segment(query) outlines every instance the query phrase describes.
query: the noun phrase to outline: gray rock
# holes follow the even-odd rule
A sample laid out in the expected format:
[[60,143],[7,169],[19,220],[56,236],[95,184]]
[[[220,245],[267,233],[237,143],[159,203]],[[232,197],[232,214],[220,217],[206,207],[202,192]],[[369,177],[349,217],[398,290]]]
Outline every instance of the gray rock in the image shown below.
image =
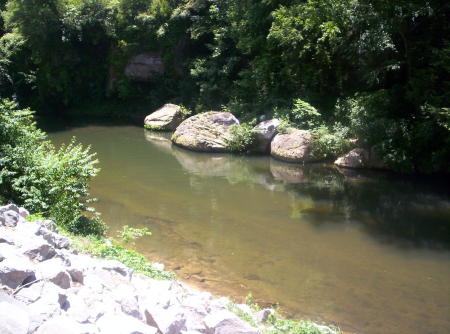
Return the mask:
[[58,229],[56,223],[52,220],[39,220],[35,222],[43,227],[52,232],[58,232]]
[[171,104],[166,104],[156,111],[150,114],[145,118],[144,123],[146,127],[151,130],[155,130],[172,131],[176,129],[180,124],[183,120],[183,115],[181,111],[181,107],[177,105]]
[[[33,235],[37,235],[42,236],[44,240],[45,240],[52,246],[58,249],[68,248],[70,244],[70,239],[52,231],[55,228],[50,224],[54,222],[50,220],[49,221],[25,222],[17,225],[16,231],[22,235],[27,235],[31,237]],[[43,226],[49,226],[52,230],[49,229]],[[42,222],[46,224],[41,224]],[[51,222],[49,223],[45,223],[46,222]]]
[[84,282],[84,272],[82,269],[75,267],[72,266],[67,268],[67,272],[68,272],[73,282],[75,282],[83,284]]
[[81,324],[71,318],[64,315],[60,315],[52,318],[43,323],[38,329],[35,334],[97,334],[98,331],[95,325],[89,324]]
[[228,142],[232,137],[230,130],[231,125],[239,125],[239,121],[230,113],[226,112],[207,112],[192,116],[181,123],[172,136],[172,141],[177,145],[193,151],[210,152],[227,152]]
[[115,301],[120,304],[122,312],[135,318],[142,319],[141,313],[139,307],[138,298],[136,290],[132,286],[128,284],[121,284],[115,288],[112,292],[112,296]]
[[20,207],[18,212],[19,214],[22,218],[27,218],[25,217],[29,216],[29,211],[24,208]]
[[258,330],[252,327],[247,323],[239,318],[234,314],[226,310],[222,310],[224,311],[215,312],[205,317],[204,322],[207,328],[207,334],[257,334],[260,332]]
[[7,210],[9,211],[6,211],[1,214],[2,218],[2,225],[9,227],[15,227],[19,222],[20,221],[24,219],[19,215],[19,213],[18,212],[11,210]]
[[29,238],[33,237],[35,235],[40,235],[42,234],[41,230],[43,229],[41,225],[36,222],[24,222],[19,224],[18,224],[16,228],[15,233],[21,236],[22,236],[22,241],[25,236]]
[[355,148],[346,154],[338,158],[335,162],[336,165],[341,167],[354,168],[362,168],[367,167],[369,159],[369,153],[367,150],[360,148]]
[[0,284],[4,285],[12,289],[15,289],[24,283],[31,281],[35,279],[34,264],[24,257],[16,256],[11,256],[0,262]]
[[5,212],[8,211],[16,211],[14,212],[19,213],[20,208],[15,204],[7,204],[9,205],[1,206],[0,209],[0,215]]
[[66,311],[66,315],[80,323],[84,323],[89,321],[90,315],[89,309],[84,300],[79,295],[73,294],[68,294],[66,302],[64,308]]
[[35,302],[42,296],[44,289],[44,287],[46,283],[43,281],[38,281],[21,289],[16,292],[15,297],[18,300],[26,304],[30,304]]
[[179,334],[182,330],[186,330],[186,322],[187,320],[184,311],[179,307],[173,307],[166,309],[159,307],[148,307],[145,312],[145,318],[148,325],[158,328],[162,334]]
[[311,154],[313,146],[313,136],[311,132],[304,130],[292,129],[287,133],[283,133],[277,134],[272,141],[271,146],[271,155],[275,158],[283,161],[300,163],[304,163],[318,161]]
[[55,258],[44,261],[40,263],[36,266],[36,278],[52,282],[53,283],[63,289],[67,289],[71,287],[71,278],[70,274],[66,271],[62,259]]
[[379,158],[373,149],[371,151],[361,148],[355,148],[346,154],[338,158],[334,163],[339,167],[352,168],[358,169],[359,168],[387,169],[387,165]]
[[276,312],[272,309],[264,309],[262,310],[257,312],[254,317],[255,317],[255,319],[258,324],[263,324],[270,318],[268,317]]
[[55,247],[57,249],[66,249],[70,246],[71,240],[68,238],[61,235],[57,233],[52,232],[46,229],[43,229],[41,234],[44,239],[51,245]]
[[105,314],[96,323],[101,333],[116,334],[155,334],[158,332],[157,328],[149,326],[130,316],[123,314]]
[[32,333],[46,321],[52,317],[60,315],[64,307],[66,307],[67,295],[64,290],[60,289],[59,287],[54,284],[50,282],[46,282],[43,287],[41,297],[35,302],[28,305],[28,309],[30,316],[30,332]]
[[278,133],[277,129],[280,124],[280,120],[276,119],[271,120],[263,121],[258,124],[254,127],[254,131],[256,135],[256,145],[254,151],[260,153],[270,153],[271,143],[273,139]]
[[100,268],[107,271],[111,271],[119,274],[128,280],[131,280],[132,275],[133,271],[132,269],[126,266],[122,263],[116,260],[105,260],[101,262]]
[[139,54],[132,57],[126,66],[124,72],[125,76],[137,80],[145,81],[150,79],[156,75],[163,74],[165,70],[163,62],[161,56],[154,54],[146,53],[144,54]]
[[29,238],[23,241],[21,245],[21,250],[23,254],[28,256],[32,259],[39,261],[47,260],[53,257],[56,253],[55,249],[45,240],[40,236],[35,236],[37,237]]
[[14,245],[16,242],[17,238],[17,234],[12,230],[4,228],[0,228],[0,244],[5,243],[10,245]]
[[5,334],[27,334],[29,329],[30,319],[25,305],[19,302],[13,298],[1,291],[0,292],[0,333]]
[[5,243],[1,243],[0,241],[0,256],[2,259],[1,261],[8,258],[17,256],[17,255],[19,252],[19,248],[11,244]]

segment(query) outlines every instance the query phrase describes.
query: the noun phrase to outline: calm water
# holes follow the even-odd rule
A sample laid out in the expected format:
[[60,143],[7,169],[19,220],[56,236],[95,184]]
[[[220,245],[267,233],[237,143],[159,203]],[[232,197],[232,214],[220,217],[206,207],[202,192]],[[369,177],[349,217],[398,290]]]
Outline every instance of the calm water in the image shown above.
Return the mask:
[[171,146],[168,135],[158,135],[133,126],[88,126],[53,132],[50,136],[55,143],[67,142],[73,135],[97,152],[102,171],[92,184],[92,193],[100,200],[96,205],[113,234],[124,225],[148,227],[154,234],[137,242],[136,248],[154,260],[164,262],[183,279],[203,288],[239,299],[251,291],[259,302],[270,303],[279,302],[286,315],[337,324],[348,332],[373,334],[378,333],[407,334],[446,334],[450,332],[450,202],[448,184],[402,179],[392,175],[376,173],[356,173],[324,165],[299,166],[281,163],[266,157],[247,157],[193,153]]

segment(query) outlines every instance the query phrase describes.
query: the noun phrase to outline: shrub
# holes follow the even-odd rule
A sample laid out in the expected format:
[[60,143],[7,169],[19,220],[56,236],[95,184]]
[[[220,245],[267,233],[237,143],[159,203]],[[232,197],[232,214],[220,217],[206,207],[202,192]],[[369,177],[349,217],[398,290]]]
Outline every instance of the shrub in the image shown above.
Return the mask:
[[85,148],[74,139],[67,145],[63,145],[58,151],[47,138],[45,133],[38,129],[34,121],[33,112],[29,110],[19,110],[14,102],[4,99],[0,104],[0,202],[12,202],[25,207],[32,212],[38,212],[54,220],[62,227],[73,233],[90,234],[104,234],[105,227],[94,210],[86,205],[93,201],[89,196],[88,181],[100,171],[95,166],[97,162],[94,154],[90,153],[90,148]]
[[290,109],[280,109],[275,112],[274,117],[285,120],[293,124],[297,127],[301,129],[312,129],[318,127],[322,122],[322,115],[318,111],[318,110],[308,103],[300,99],[294,100],[293,107]]
[[316,158],[320,160],[333,159],[340,155],[345,153],[351,149],[351,143],[348,139],[348,128],[338,125],[333,126],[331,129],[323,125],[316,128],[312,130],[314,138],[313,140],[314,144],[311,154]]
[[230,128],[231,138],[227,139],[227,150],[231,152],[245,152],[249,150],[255,141],[255,133],[252,126],[243,122],[241,125],[233,124]]

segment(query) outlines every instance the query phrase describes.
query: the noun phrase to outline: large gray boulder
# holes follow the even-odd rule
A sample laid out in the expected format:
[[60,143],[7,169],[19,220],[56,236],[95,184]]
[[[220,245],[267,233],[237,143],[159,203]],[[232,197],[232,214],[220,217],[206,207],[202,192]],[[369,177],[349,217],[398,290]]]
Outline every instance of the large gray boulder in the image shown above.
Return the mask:
[[0,292],[0,334],[27,334],[29,329],[30,319],[25,305],[16,300],[8,295],[1,291]]
[[369,150],[362,148],[355,148],[346,154],[338,158],[334,163],[339,167],[352,168],[358,169],[359,168],[387,169],[387,165],[380,159],[378,157],[374,150]]
[[230,132],[230,127],[233,125],[239,125],[239,121],[230,113],[226,112],[207,112],[195,115],[187,119],[180,124],[172,136],[173,143],[184,148],[195,151],[206,152],[227,152],[228,142],[232,138],[232,134]]
[[177,105],[173,104],[165,104],[164,106],[152,113],[145,117],[144,124],[146,128],[151,130],[166,131],[174,131],[180,124],[183,120],[183,115],[181,107]]
[[271,155],[275,158],[283,161],[299,163],[304,163],[318,161],[312,156],[311,152],[313,147],[313,136],[311,132],[306,130],[292,129],[286,133],[281,133],[276,135],[271,144]]
[[259,153],[270,153],[271,144],[272,140],[278,133],[277,129],[280,124],[280,120],[276,119],[271,119],[273,120],[268,120],[261,122],[255,126],[253,130],[254,130],[256,139],[256,143],[255,145],[254,152]]

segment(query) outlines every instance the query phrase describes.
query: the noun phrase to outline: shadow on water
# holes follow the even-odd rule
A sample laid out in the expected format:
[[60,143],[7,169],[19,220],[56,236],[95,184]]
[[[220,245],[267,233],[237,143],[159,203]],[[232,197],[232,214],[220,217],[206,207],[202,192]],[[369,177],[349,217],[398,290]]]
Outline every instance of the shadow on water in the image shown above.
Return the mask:
[[363,231],[380,242],[403,248],[409,247],[436,249],[450,249],[450,189],[448,180],[443,179],[437,180],[430,177],[408,177],[386,172],[345,169],[323,164],[310,164],[304,166],[282,162],[265,157],[249,157],[226,154],[207,154],[187,151],[172,145],[168,134],[162,134],[145,131],[146,140],[166,152],[171,152],[180,164],[188,173],[202,177],[220,177],[225,179],[231,184],[244,183],[261,185],[267,190],[288,192],[294,199],[309,196],[314,204],[306,207],[293,206],[291,217],[307,216],[309,221],[318,227],[328,224],[355,224],[360,225]]

